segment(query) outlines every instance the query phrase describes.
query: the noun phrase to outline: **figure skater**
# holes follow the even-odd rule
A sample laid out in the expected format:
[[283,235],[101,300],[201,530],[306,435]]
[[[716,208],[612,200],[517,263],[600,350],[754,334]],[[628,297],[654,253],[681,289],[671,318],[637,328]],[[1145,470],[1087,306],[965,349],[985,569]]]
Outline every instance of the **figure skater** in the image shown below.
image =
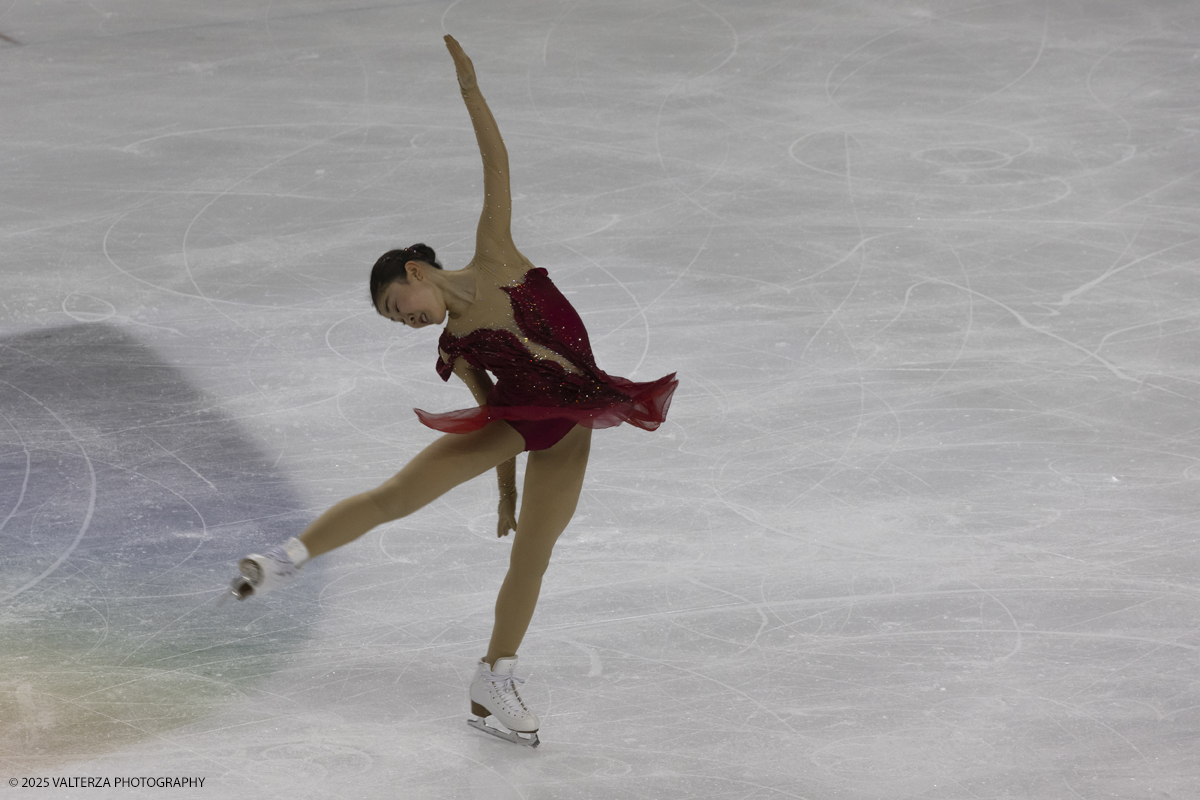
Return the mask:
[[[627,423],[654,431],[665,418],[677,383],[674,374],[642,384],[604,373],[597,366],[581,319],[542,268],[534,267],[512,243],[508,155],[494,119],[478,87],[472,63],[451,35],[444,40],[454,61],[461,92],[473,124],[484,167],[484,206],[478,225],[474,257],[462,270],[444,271],[433,250],[422,243],[386,253],[375,264],[370,277],[371,300],[380,315],[413,328],[444,324],[436,369],[443,380],[455,373],[469,388],[479,407],[438,414],[415,410],[420,422],[444,433],[384,484],[332,506],[295,539],[240,561],[231,594],[239,599],[266,592],[292,579],[306,561],[352,541],[378,525],[407,516],[462,483],[496,467],[500,492],[498,537],[516,529],[508,570],[498,595],[490,643],[470,687],[471,725],[515,742],[536,746],[539,720],[522,702],[514,675],[517,652],[532,617],[553,546],[576,510],[588,459],[592,429]],[[529,452],[519,518],[516,514],[515,458],[520,452]],[[503,729],[485,723],[490,715]]]

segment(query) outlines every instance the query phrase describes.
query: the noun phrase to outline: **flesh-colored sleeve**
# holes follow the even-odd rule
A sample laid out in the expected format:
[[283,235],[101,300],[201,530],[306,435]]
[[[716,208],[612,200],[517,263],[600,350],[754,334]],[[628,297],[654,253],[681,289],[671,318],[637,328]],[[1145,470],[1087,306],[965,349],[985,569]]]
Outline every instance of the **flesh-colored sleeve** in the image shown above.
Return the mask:
[[[470,366],[462,357],[454,359],[452,368],[454,373],[466,384],[478,406],[486,406],[488,396],[494,385],[490,375],[485,371]],[[449,360],[449,355],[439,349],[439,353],[444,360]]]
[[494,117],[477,85],[461,92],[471,118],[482,159],[484,176],[484,203],[477,229],[475,259],[476,264],[506,279],[513,273],[522,274],[524,258],[516,248],[511,235],[511,197],[508,154]]

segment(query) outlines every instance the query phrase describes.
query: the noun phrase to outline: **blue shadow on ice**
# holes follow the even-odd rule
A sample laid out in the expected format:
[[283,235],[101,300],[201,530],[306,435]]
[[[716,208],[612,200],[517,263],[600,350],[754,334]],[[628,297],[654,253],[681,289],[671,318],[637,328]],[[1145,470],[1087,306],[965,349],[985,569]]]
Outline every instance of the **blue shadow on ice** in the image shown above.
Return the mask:
[[[188,723],[251,694],[307,636],[315,614],[291,615],[273,597],[216,607],[215,599],[231,578],[237,557],[294,535],[308,519],[287,479],[215,397],[200,391],[145,343],[110,325],[88,324],[41,330],[0,340],[0,685],[0,758],[12,767],[32,768],[92,756]],[[287,610],[312,610],[316,581],[307,581],[287,593]]]

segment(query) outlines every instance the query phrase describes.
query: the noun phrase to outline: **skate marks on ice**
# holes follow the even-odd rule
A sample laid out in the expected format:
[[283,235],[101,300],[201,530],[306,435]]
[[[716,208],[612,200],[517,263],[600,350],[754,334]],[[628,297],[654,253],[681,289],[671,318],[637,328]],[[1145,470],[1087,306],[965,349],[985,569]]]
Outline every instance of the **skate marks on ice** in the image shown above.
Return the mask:
[[[0,589],[0,617],[5,643],[0,649],[0,751],[11,770],[46,768],[155,737],[254,691],[260,675],[269,674],[280,653],[305,638],[310,623],[280,616],[268,603],[217,610],[213,601],[242,551],[276,541],[299,523],[298,504],[286,481],[211,398],[191,388],[183,374],[158,358],[153,350],[111,326],[92,324],[43,330],[0,340]],[[298,586],[293,599],[303,602],[305,589]]]

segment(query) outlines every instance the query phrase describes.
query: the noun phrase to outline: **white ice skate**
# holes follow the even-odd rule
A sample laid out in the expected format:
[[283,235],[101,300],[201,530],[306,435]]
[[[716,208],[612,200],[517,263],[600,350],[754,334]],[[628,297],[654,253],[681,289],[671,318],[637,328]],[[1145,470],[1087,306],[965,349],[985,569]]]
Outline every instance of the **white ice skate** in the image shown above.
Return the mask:
[[241,601],[254,594],[261,595],[291,581],[308,558],[307,548],[299,539],[293,538],[281,545],[271,548],[264,555],[252,554],[240,560],[238,564],[239,575],[232,580],[230,590],[221,597],[222,604],[231,597]]
[[[491,669],[484,660],[480,661],[470,688],[471,711],[476,716],[466,721],[470,726],[508,741],[530,747],[537,747],[540,743],[537,734],[540,719],[525,706],[516,687],[525,681],[513,675],[517,662],[516,656],[497,660]],[[490,716],[504,728],[489,724],[484,720]]]

